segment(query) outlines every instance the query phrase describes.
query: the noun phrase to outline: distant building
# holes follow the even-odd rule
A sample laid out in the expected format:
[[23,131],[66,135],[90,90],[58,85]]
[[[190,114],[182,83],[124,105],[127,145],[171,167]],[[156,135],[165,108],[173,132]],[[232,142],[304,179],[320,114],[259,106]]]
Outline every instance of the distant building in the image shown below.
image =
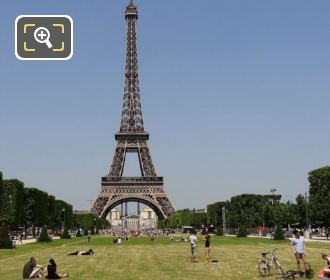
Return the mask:
[[157,221],[158,219],[156,214],[150,207],[146,207],[140,211],[140,216],[136,213],[132,213],[125,217],[121,217],[121,211],[116,208],[112,209],[109,213],[107,218],[113,227],[125,227],[129,230],[144,230],[155,229],[157,226]]
[[73,214],[90,214],[90,211],[88,210],[75,210],[74,209]]

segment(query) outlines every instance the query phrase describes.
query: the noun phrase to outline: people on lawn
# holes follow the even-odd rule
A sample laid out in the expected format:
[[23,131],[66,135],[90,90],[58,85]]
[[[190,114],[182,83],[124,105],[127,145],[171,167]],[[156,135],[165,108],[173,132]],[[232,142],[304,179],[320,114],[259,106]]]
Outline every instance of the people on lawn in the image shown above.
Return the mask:
[[67,273],[63,274],[58,274],[57,271],[57,266],[54,260],[54,259],[51,258],[47,267],[47,274],[46,278],[49,279],[59,279],[63,278],[68,277],[68,275]]
[[86,251],[76,251],[72,253],[66,254],[69,256],[73,256],[73,255],[77,256],[86,255],[93,255],[94,253],[92,249],[90,249]]
[[318,277],[322,279],[325,279],[330,278],[330,256],[329,256],[325,253],[321,253],[321,257],[326,261],[326,266],[320,269],[319,274],[318,272]]
[[197,241],[198,241],[196,236],[196,232],[197,231],[193,230],[192,235],[190,237],[191,253],[191,262],[198,262],[196,261],[197,251]]
[[39,265],[37,265],[36,259],[35,257],[31,257],[29,261],[24,265],[23,270],[23,279],[28,279],[39,278],[44,276],[45,270]]
[[303,237],[301,235],[298,230],[295,229],[291,232],[293,233],[293,237],[291,240],[291,247],[296,259],[297,263],[298,271],[302,272],[301,267],[301,261],[303,264],[305,269],[306,275],[307,276],[311,275],[309,274],[311,273],[309,264],[307,260],[306,255],[305,241]]
[[205,244],[205,253],[206,261],[209,262],[211,261],[210,245],[210,240],[211,238],[207,231],[205,235],[204,235],[203,239],[205,243],[204,246]]

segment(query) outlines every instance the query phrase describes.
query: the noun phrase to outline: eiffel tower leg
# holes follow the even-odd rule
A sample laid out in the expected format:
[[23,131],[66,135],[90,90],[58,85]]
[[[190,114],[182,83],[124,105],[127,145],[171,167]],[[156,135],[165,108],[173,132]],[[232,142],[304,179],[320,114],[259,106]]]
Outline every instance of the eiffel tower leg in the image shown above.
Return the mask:
[[140,209],[140,204],[138,201],[137,206],[137,214],[139,218],[138,219],[138,231],[140,231],[140,221],[141,217],[140,214],[141,216]]
[[139,155],[139,159],[141,167],[142,172],[142,176],[149,177],[157,176],[155,170],[150,153],[148,146],[146,144],[142,147],[140,147],[138,151]]
[[118,142],[115,153],[113,159],[108,176],[122,176],[124,165],[125,163],[126,151],[125,147],[123,147],[122,143]]

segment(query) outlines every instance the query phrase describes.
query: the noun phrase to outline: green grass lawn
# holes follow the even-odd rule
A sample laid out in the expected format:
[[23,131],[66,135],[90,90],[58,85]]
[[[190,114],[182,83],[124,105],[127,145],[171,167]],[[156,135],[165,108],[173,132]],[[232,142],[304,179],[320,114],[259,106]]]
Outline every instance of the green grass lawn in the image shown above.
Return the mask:
[[[267,239],[256,238],[212,237],[211,242],[212,259],[220,260],[218,263],[205,263],[202,237],[198,236],[199,241],[197,263],[190,263],[190,247],[189,243],[170,241],[170,237],[160,237],[153,241],[148,238],[132,238],[127,242],[120,244],[113,244],[112,237],[92,237],[92,243],[88,245],[85,238],[76,238],[69,240],[55,240],[50,243],[29,244],[10,250],[0,250],[0,279],[21,279],[21,273],[23,265],[31,256],[35,256],[39,264],[45,266],[50,258],[54,258],[58,265],[58,272],[63,273],[69,273],[69,279],[85,280],[100,279],[121,279],[125,280],[134,279],[223,279],[227,280],[234,279],[263,279],[258,275],[257,264],[261,252],[277,248],[279,249],[277,256],[285,270],[295,269],[296,265],[289,241],[275,241]],[[330,253],[330,243],[318,242],[307,242],[307,249],[308,257],[315,272],[324,265],[324,261],[320,258],[320,253],[324,251]],[[79,250],[86,250],[90,248],[94,250],[95,256],[68,256],[65,254]],[[270,279],[276,279],[273,275]]]

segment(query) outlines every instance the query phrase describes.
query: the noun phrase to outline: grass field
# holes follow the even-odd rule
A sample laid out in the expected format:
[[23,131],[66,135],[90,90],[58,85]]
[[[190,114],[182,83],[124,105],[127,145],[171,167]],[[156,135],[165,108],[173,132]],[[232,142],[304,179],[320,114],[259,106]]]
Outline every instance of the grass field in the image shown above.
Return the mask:
[[[289,241],[275,241],[267,239],[256,238],[212,237],[211,244],[212,259],[220,260],[218,263],[205,263],[202,237],[198,236],[199,241],[197,263],[190,263],[190,244],[183,242],[171,242],[169,237],[160,237],[153,241],[148,238],[132,238],[127,242],[120,244],[113,244],[111,237],[93,237],[91,244],[87,244],[86,238],[76,238],[69,240],[55,240],[51,243],[27,244],[12,250],[0,250],[0,279],[21,279],[21,273],[23,265],[31,256],[35,256],[39,264],[45,266],[50,258],[54,258],[58,265],[58,273],[68,272],[71,280],[114,279],[120,280],[139,279],[223,279],[227,280],[234,279],[262,279],[257,270],[257,262],[262,251],[266,251],[276,248],[280,249],[277,255],[285,271],[286,270],[295,268],[295,260],[290,248]],[[318,242],[307,242],[307,249],[308,257],[315,272],[325,264],[319,254],[324,251],[330,253],[330,243]],[[95,251],[94,256],[66,256],[66,254],[77,250],[86,250],[91,248]],[[267,279],[277,279],[273,276]]]

